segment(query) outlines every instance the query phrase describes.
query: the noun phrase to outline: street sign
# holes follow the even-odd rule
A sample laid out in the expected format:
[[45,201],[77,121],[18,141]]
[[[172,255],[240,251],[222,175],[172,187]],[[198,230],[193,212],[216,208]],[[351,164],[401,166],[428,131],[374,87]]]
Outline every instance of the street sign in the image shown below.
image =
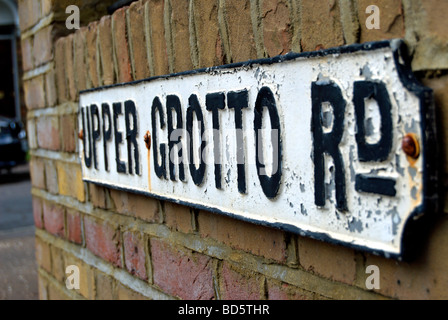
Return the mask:
[[316,52],[296,54],[180,73],[83,91],[80,95],[79,126],[83,131],[79,149],[84,181],[187,205],[240,219],[363,250],[389,257],[402,258],[406,250],[406,235],[418,232],[424,216],[434,210],[436,195],[435,144],[433,115],[432,92],[415,81],[406,60],[404,44],[399,40],[348,46]]

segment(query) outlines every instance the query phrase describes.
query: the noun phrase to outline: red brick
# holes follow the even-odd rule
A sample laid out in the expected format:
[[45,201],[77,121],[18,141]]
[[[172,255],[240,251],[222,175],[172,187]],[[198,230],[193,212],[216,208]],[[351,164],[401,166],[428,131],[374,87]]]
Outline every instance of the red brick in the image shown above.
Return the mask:
[[299,238],[299,262],[305,269],[335,281],[351,284],[355,281],[356,273],[356,263],[354,250],[339,246],[329,244],[309,238]]
[[30,162],[30,177],[31,175],[32,186],[40,189],[44,189],[46,188],[45,177],[45,166],[43,161],[39,159],[35,158],[33,158]]
[[43,203],[43,214],[44,226],[47,231],[56,236],[61,237],[65,236],[64,208],[51,202],[45,201]]
[[263,292],[262,285],[263,278],[261,275],[250,272],[243,274],[236,270],[226,262],[224,262],[221,273],[221,283],[220,287],[221,289],[222,299],[227,300],[259,300],[263,298],[262,293]]
[[284,0],[265,0],[262,4],[263,30],[264,46],[269,57],[271,57],[282,54],[285,54],[291,50],[292,33],[291,26],[289,2]]
[[114,45],[114,50],[117,67],[118,82],[128,82],[132,80],[131,63],[129,52],[129,47],[127,39],[126,24],[126,7],[118,10],[113,13],[112,18],[112,30]]
[[124,232],[123,237],[125,262],[126,268],[131,274],[136,276],[143,280],[148,280],[148,276],[146,270],[146,257],[144,241],[143,235],[139,233],[129,232]]
[[144,4],[140,1],[133,2],[127,11],[128,19],[128,33],[129,43],[131,48],[133,80],[137,80],[146,78],[150,76],[150,71],[148,62],[147,47],[144,28],[141,27],[145,25],[144,18]]
[[88,25],[86,33],[86,39],[87,55],[86,60],[88,72],[88,86],[95,88],[99,87],[100,81],[99,82],[98,67],[100,62],[99,60],[100,58],[98,54],[98,44],[97,40],[98,22],[93,22]]
[[151,256],[152,260],[154,284],[161,288],[164,292],[188,300],[209,300],[214,298],[212,263],[211,258],[194,252],[176,249],[169,244],[160,240],[151,239]]
[[67,222],[67,239],[73,243],[82,244],[82,237],[81,220],[81,216],[79,212],[75,210],[71,209],[67,210],[66,218]]
[[47,149],[55,151],[60,149],[60,142],[59,123],[57,117],[41,117],[37,119],[36,125],[37,133],[37,138],[38,144],[40,148]]
[[152,52],[155,76],[160,75],[168,74],[169,72],[167,51],[167,47],[165,37],[164,14],[164,0],[148,0],[150,28]]
[[101,64],[101,75],[102,85],[112,85],[115,81],[113,54],[112,31],[111,22],[111,16],[105,16],[101,18],[98,27],[99,53]]
[[286,257],[287,253],[286,248],[285,236],[283,232],[275,229],[260,226],[203,211],[199,211],[198,218],[199,231],[202,237],[213,238],[230,246],[233,248],[238,249],[281,262],[286,262]]
[[32,198],[33,212],[33,216],[36,228],[43,229],[43,214],[42,201],[40,198],[34,197]]
[[344,45],[344,41],[339,4],[337,0],[326,0],[322,1],[308,0],[301,0],[302,34],[302,38],[301,42],[303,51],[313,51],[321,47],[327,48]]
[[115,266],[120,267],[122,266],[121,257],[121,248],[120,231],[104,221],[97,220],[91,217],[85,216],[84,219],[84,228],[86,245],[88,249],[96,255],[111,263]]

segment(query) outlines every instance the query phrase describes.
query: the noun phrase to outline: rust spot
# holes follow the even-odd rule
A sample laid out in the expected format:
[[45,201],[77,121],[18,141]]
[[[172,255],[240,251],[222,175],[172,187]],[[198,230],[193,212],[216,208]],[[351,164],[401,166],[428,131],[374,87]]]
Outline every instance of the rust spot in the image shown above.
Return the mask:
[[146,147],[149,151],[151,148],[151,135],[149,131],[147,131],[144,137],[144,141],[146,145]]
[[416,159],[419,157],[420,153],[420,148],[415,134],[411,133],[405,136],[402,141],[402,148],[406,155],[412,158],[412,159]]
[[322,44],[318,44],[315,49],[317,51],[326,49],[325,48]]
[[78,134],[78,138],[82,140],[84,137],[83,129],[81,129]]

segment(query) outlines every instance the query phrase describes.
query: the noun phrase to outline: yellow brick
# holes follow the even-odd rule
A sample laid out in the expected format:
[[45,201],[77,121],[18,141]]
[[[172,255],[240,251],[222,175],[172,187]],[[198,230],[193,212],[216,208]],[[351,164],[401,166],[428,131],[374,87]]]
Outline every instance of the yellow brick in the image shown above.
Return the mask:
[[58,177],[59,193],[62,195],[69,196],[73,197],[77,199],[81,202],[85,202],[85,191],[84,184],[82,180],[82,172],[80,166],[61,162],[58,162],[57,165]]

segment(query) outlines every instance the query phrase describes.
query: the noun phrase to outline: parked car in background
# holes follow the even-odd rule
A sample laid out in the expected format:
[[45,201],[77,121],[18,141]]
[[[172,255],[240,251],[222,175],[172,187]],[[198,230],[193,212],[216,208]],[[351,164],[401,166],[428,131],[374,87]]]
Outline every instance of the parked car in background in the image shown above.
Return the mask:
[[22,122],[16,120],[3,117],[0,116],[0,170],[5,169],[9,171],[14,167],[21,164],[25,163],[28,149],[26,137],[26,132],[24,126]]

